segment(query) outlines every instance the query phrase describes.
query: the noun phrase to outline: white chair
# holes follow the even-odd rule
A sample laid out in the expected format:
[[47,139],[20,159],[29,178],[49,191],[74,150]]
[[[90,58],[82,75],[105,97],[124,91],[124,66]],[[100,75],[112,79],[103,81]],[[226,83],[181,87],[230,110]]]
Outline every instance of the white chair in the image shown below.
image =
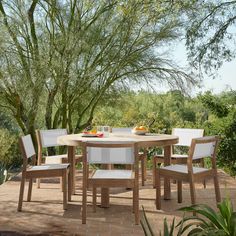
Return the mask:
[[[172,135],[178,136],[180,141],[176,144],[172,146],[171,163],[174,164],[186,164],[188,156],[188,153],[184,154],[176,153],[176,149],[180,147],[185,147],[189,148],[191,144],[192,139],[194,138],[198,138],[203,137],[204,131],[204,129],[199,129],[181,128],[173,128],[172,131]],[[155,184],[156,168],[157,164],[162,163],[164,163],[164,154],[160,154],[153,157],[153,186],[155,189]],[[199,160],[196,162],[200,162],[202,168],[203,166],[204,168],[204,164],[203,160],[199,161]],[[205,186],[205,180],[204,182],[204,188]]]
[[[86,223],[87,201],[87,188],[91,186],[93,189],[93,208],[96,212],[96,190],[99,186],[101,188],[118,187],[124,187],[133,189],[133,210],[135,214],[135,223],[139,224],[139,191],[138,178],[139,171],[138,162],[138,150],[135,143],[124,143],[120,142],[104,143],[97,143],[92,141],[82,143],[83,165],[83,183],[82,218],[82,223],[85,224]],[[115,170],[101,169],[93,171],[93,173],[89,175],[88,170],[88,166],[93,163],[98,164],[130,164],[134,165],[134,170]]]
[[[45,159],[44,164],[56,164],[67,163],[68,161],[68,154],[53,155],[49,155],[43,156],[43,148],[47,149],[48,148],[53,147],[57,147],[61,146],[57,143],[57,138],[60,136],[67,135],[67,130],[65,129],[52,129],[48,130],[36,130],[36,134],[38,147],[38,157],[37,164],[40,165],[43,163],[43,159]],[[82,155],[76,155],[75,158],[76,162],[80,161],[81,162],[82,161],[81,156]],[[40,188],[40,179],[38,179],[38,188]]]
[[[147,178],[147,172],[146,168],[147,164],[147,152],[146,148],[143,152],[139,152],[139,160],[141,163],[141,174],[142,186],[144,186],[146,178]],[[119,134],[117,133],[125,134],[123,133],[131,134],[132,128],[128,127],[123,127],[119,128],[121,127],[116,128],[118,127],[113,127],[111,131],[112,133],[116,133]]]
[[[69,170],[69,164],[57,164],[45,165],[35,166],[36,162],[36,156],[35,151],[30,134],[25,136],[21,137],[19,141],[20,148],[23,156],[23,166],[21,183],[20,190],[18,206],[18,211],[22,210],[23,199],[24,193],[24,188],[26,179],[29,179],[29,185],[28,192],[27,201],[31,201],[33,179],[40,178],[60,177],[62,178],[63,186],[63,209],[67,209],[67,200],[68,190],[67,186]],[[32,157],[33,166],[28,167],[28,159]]]
[[[217,173],[216,160],[216,153],[219,141],[219,138],[215,136],[196,138],[192,140],[187,161],[187,165],[182,165],[176,164],[157,168],[156,174],[155,179],[156,177],[156,205],[157,209],[161,209],[161,178],[168,178],[177,180],[178,188],[178,202],[181,203],[182,201],[182,181],[186,181],[190,183],[190,188],[191,200],[192,204],[196,204],[196,198],[195,181],[199,181],[203,180],[207,178],[213,178],[214,180],[215,191],[216,197],[216,201],[220,203],[221,199],[219,185]],[[212,167],[209,169],[201,167],[197,167],[193,166],[193,161],[198,160],[205,158],[206,157],[211,157],[211,161]]]

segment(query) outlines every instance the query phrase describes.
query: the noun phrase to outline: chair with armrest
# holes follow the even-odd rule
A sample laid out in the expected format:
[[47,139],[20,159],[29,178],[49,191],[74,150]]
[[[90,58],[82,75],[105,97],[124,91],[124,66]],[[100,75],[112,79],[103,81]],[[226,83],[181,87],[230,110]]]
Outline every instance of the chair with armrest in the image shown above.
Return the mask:
[[[147,178],[147,172],[146,168],[147,164],[147,149],[145,149],[141,152],[140,150],[139,155],[139,160],[141,163],[141,174],[142,186],[144,186],[146,178]],[[125,134],[123,133],[131,134],[132,128],[128,127],[124,127],[120,128],[115,127],[113,128],[112,128],[111,132],[114,133],[118,133]]]
[[[64,154],[50,155],[43,156],[43,148],[57,147],[62,146],[57,143],[57,138],[60,136],[66,135],[68,134],[66,129],[51,129],[49,130],[36,130],[36,134],[38,147],[38,157],[37,164],[40,165],[43,163],[43,158],[45,159],[44,164],[56,164],[67,163],[68,161],[68,153]],[[81,155],[76,155],[75,157],[75,161],[77,162],[81,162],[83,160],[82,159]],[[40,180],[39,178],[37,182],[38,184],[38,188],[40,188]]]
[[[161,209],[161,178],[168,178],[177,180],[178,198],[178,202],[181,203],[182,201],[182,181],[186,181],[190,183],[190,188],[191,200],[192,204],[196,204],[196,198],[195,181],[199,181],[203,180],[207,178],[213,178],[214,182],[216,201],[220,203],[221,199],[219,185],[217,173],[216,160],[216,153],[219,141],[219,138],[216,136],[207,136],[205,137],[192,139],[191,145],[189,150],[189,154],[187,160],[187,164],[185,165],[176,164],[157,168],[156,174],[155,179],[156,177],[156,205],[157,209]],[[212,165],[210,169],[202,167],[197,167],[193,166],[193,161],[198,160],[205,158],[210,156]]]
[[[172,164],[186,164],[188,156],[188,154],[181,154],[175,151],[180,147],[185,147],[189,148],[191,144],[192,139],[194,138],[198,138],[203,137],[204,131],[204,129],[200,129],[182,128],[173,128],[172,131],[172,135],[178,136],[180,141],[176,144],[172,146],[171,163]],[[164,154],[160,154],[153,157],[153,186],[155,189],[155,184],[156,168],[157,164],[164,163]],[[198,160],[194,161],[200,163],[201,167],[204,167],[204,160]],[[203,181],[204,187],[206,187],[205,181]]]
[[[63,209],[67,209],[67,199],[68,191],[67,186],[69,170],[69,164],[51,164],[45,165],[35,166],[36,162],[36,157],[35,150],[33,145],[32,140],[30,135],[25,135],[27,136],[24,136],[19,139],[19,143],[23,158],[23,164],[22,177],[21,181],[19,198],[18,207],[18,211],[22,210],[23,199],[24,193],[24,188],[26,179],[29,179],[29,185],[28,192],[27,201],[31,201],[33,179],[40,178],[60,177],[62,178],[63,188]],[[28,160],[29,158],[33,158],[32,159],[33,166],[28,167]]]
[[[92,141],[82,143],[83,165],[83,188],[82,211],[82,223],[85,224],[86,223],[87,201],[87,188],[92,186],[93,192],[93,210],[96,211],[96,192],[97,188],[121,187],[132,188],[133,190],[133,209],[135,216],[135,223],[139,225],[139,191],[138,176],[139,172],[138,161],[138,150],[136,144],[133,142],[117,142],[97,143]],[[130,164],[134,165],[134,170],[120,170],[114,169],[110,170],[106,169],[101,169],[93,171],[92,174],[88,174],[89,167],[88,169],[89,164]]]

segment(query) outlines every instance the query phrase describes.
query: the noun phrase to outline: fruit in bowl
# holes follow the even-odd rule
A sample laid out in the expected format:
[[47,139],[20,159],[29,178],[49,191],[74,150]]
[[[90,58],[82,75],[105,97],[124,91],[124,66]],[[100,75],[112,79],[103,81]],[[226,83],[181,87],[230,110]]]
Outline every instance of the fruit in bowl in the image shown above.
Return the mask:
[[132,133],[137,134],[146,134],[148,132],[148,128],[144,126],[137,126],[132,129]]

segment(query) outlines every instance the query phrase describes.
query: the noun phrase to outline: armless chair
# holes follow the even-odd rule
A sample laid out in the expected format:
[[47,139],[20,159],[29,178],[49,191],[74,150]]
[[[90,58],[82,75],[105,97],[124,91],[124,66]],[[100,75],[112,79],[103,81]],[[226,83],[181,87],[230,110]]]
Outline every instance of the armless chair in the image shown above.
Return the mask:
[[[146,179],[147,172],[146,168],[147,164],[147,149],[144,149],[143,152],[139,152],[139,160],[141,163],[141,174],[142,186],[144,186]],[[119,128],[113,127],[115,128],[112,128],[111,132],[114,133],[122,133],[120,134],[124,133],[131,134],[132,128],[128,127]]]
[[[68,134],[66,129],[51,129],[49,130],[36,130],[36,134],[38,147],[38,160],[37,164],[40,165],[43,163],[43,159],[45,159],[44,164],[58,164],[67,163],[68,161],[68,156],[67,154],[55,155],[48,156],[50,155],[43,156],[43,148],[57,147],[61,146],[57,143],[57,138],[60,136],[66,135]],[[75,158],[76,162],[80,162],[83,160],[82,159],[81,155],[76,155]],[[40,179],[38,179],[38,188],[40,188]]]
[[[87,201],[87,188],[91,186],[93,189],[93,208],[96,212],[96,189],[99,188],[120,187],[124,187],[133,189],[133,211],[135,215],[135,223],[139,225],[139,191],[138,176],[139,172],[138,161],[138,150],[135,143],[124,143],[120,142],[114,143],[97,143],[92,141],[82,143],[83,163],[83,188],[82,211],[82,223],[85,224],[86,223]],[[134,170],[115,170],[101,169],[93,171],[91,175],[88,172],[88,166],[93,163],[98,164],[130,164],[134,165]]]
[[[216,160],[216,153],[218,145],[219,138],[215,136],[207,136],[209,137],[196,138],[192,140],[186,165],[182,165],[176,164],[157,168],[156,175],[156,205],[157,209],[161,209],[161,178],[168,178],[177,180],[178,190],[178,202],[181,203],[182,201],[182,181],[188,181],[190,186],[191,202],[192,204],[196,204],[196,196],[195,181],[203,180],[207,178],[213,178],[214,182],[215,192],[216,198],[216,202],[220,202],[221,200],[219,185],[217,173]],[[212,165],[210,169],[205,168],[201,167],[197,167],[193,166],[193,161],[198,160],[205,158],[210,156]]]
[[[67,208],[67,200],[68,190],[67,186],[69,170],[69,164],[55,164],[35,166],[36,162],[36,157],[35,150],[33,145],[32,140],[30,135],[27,135],[20,138],[19,143],[23,158],[23,166],[21,183],[20,190],[18,207],[18,211],[22,210],[23,199],[24,193],[24,188],[26,179],[29,179],[29,185],[28,192],[27,201],[31,201],[33,179],[40,178],[60,177],[62,178],[63,186],[63,209],[66,210]],[[28,160],[29,158],[33,158],[32,159],[33,166],[28,166]]]
[[[186,164],[187,162],[188,154],[181,154],[175,151],[180,147],[185,147],[189,148],[191,144],[192,139],[194,138],[198,138],[203,137],[204,131],[204,129],[199,129],[181,128],[173,128],[172,131],[172,135],[178,136],[180,141],[176,144],[172,146],[171,163],[172,164]],[[164,163],[164,156],[165,155],[161,154],[153,157],[153,186],[155,189],[155,184],[156,168],[157,164]],[[194,162],[200,162],[201,167],[204,167],[204,160],[197,160]],[[206,187],[205,180],[204,182],[204,187]]]

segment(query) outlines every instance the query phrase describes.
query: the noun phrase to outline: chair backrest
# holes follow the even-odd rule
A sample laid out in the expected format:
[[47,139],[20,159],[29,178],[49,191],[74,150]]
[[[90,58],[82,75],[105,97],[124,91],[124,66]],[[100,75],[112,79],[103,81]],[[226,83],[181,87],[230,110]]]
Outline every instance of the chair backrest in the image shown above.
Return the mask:
[[60,146],[57,142],[57,138],[60,136],[67,135],[67,130],[65,129],[52,129],[48,130],[41,130],[37,131],[39,132],[40,139],[42,147],[46,148],[47,147],[51,147]]
[[131,127],[112,127],[112,128],[111,132],[114,133],[131,133],[132,129]]
[[135,160],[134,153],[134,143],[112,143],[105,143],[101,144],[89,142],[86,142],[87,152],[87,160],[90,164],[94,163],[95,164],[134,164]]
[[35,155],[36,154],[35,151],[31,136],[32,135],[28,135],[20,137],[19,144],[20,142],[21,151],[23,155],[24,158],[29,158]]
[[173,128],[172,130],[172,134],[179,137],[179,142],[174,146],[187,146],[189,147],[193,138],[198,138],[203,137],[204,131],[204,129],[199,129],[181,128]]
[[193,139],[192,140],[191,146],[189,152],[189,157],[193,159],[193,160],[200,159],[206,157],[216,158],[216,152],[218,145],[219,141],[219,137],[215,136],[207,136],[205,137]]

